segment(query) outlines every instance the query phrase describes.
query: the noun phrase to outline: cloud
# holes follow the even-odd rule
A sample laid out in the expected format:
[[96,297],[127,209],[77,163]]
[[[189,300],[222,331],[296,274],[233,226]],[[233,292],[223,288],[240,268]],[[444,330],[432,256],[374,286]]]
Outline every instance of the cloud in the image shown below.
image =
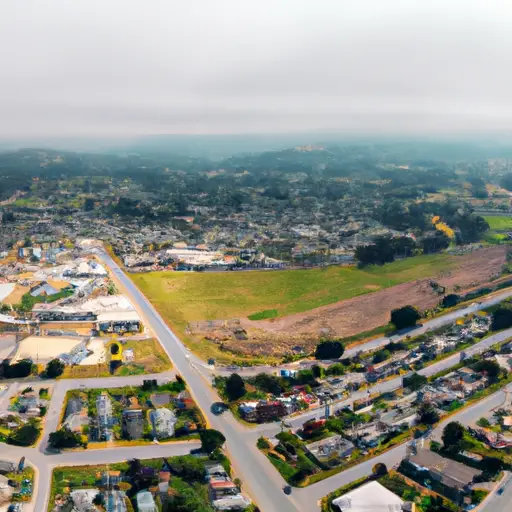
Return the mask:
[[511,71],[508,61],[512,40],[512,4],[500,1],[436,0],[406,1],[282,0],[247,2],[236,0],[207,0],[183,1],[85,0],[0,2],[0,85],[0,136],[47,135],[117,135],[149,133],[212,133],[326,130],[375,133],[434,133],[507,130],[512,128]]

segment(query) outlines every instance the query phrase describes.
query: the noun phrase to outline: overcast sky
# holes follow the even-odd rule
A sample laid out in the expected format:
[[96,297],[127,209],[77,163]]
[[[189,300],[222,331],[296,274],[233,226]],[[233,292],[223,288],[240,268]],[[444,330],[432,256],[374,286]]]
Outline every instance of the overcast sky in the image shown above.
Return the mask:
[[512,131],[512,2],[505,0],[372,0],[176,0],[1,0],[0,11],[0,137],[72,135],[116,135],[166,133],[232,133],[312,131],[341,131],[351,133],[428,133]]

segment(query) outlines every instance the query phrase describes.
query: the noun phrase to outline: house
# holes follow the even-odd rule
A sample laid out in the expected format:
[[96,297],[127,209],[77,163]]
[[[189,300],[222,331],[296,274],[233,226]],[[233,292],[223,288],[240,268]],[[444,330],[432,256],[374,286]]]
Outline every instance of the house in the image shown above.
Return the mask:
[[328,466],[339,464],[339,459],[349,456],[354,451],[354,444],[350,441],[343,438],[338,434],[306,445],[305,447],[310,454],[312,455],[321,463]]
[[1,475],[5,475],[16,471],[16,465],[10,461],[0,460],[0,473]]
[[217,510],[239,510],[248,508],[251,504],[251,501],[246,497],[241,494],[237,494],[232,496],[226,496],[212,501],[213,507]]
[[452,403],[460,398],[460,396],[454,392],[440,386],[438,387],[427,385],[422,388],[418,393],[418,401],[424,401],[431,402],[437,405],[437,406],[441,406]]
[[99,395],[96,399],[96,406],[99,424],[106,427],[111,426],[113,422],[113,418],[112,403],[109,395],[104,392]]
[[132,440],[141,438],[143,434],[144,421],[143,418],[143,413],[141,409],[125,409],[122,414],[122,427],[123,433],[125,437]]
[[398,512],[412,509],[408,507],[404,501],[385,487],[376,481],[371,481],[333,500],[331,504],[341,512],[387,512],[394,511]]
[[100,440],[111,441],[113,436],[112,428],[114,425],[114,420],[112,408],[112,403],[109,395],[105,391],[96,398],[98,436]]
[[127,512],[128,509],[126,503],[126,494],[122,491],[114,490],[110,490],[106,492],[106,502],[108,505],[106,509],[109,512]]
[[44,280],[31,288],[30,288],[29,292],[32,297],[47,296],[54,295],[60,291]]
[[403,408],[398,408],[382,414],[379,419],[379,422],[383,424],[388,428],[404,424],[411,426],[414,424],[417,417],[417,412],[415,408],[411,407],[407,407]]
[[433,485],[432,489],[457,502],[461,502],[466,494],[471,492],[470,486],[476,477],[481,475],[481,472],[468,466],[444,457],[428,449],[423,449],[414,454],[408,456],[406,460],[417,471],[421,478],[425,478],[425,476],[432,481]]
[[194,402],[187,391],[183,391],[178,394],[178,396],[173,399],[174,405],[179,409],[191,409],[195,407],[195,403]]
[[75,489],[70,494],[74,506],[73,511],[80,512],[94,512],[97,510],[93,503],[95,496],[100,492],[99,489]]
[[148,491],[140,491],[136,496],[137,508],[139,512],[158,512],[158,510],[152,494]]
[[258,423],[263,423],[273,421],[286,415],[286,409],[284,404],[280,401],[260,401],[256,407],[256,414]]
[[242,417],[245,421],[252,422],[257,422],[257,408],[258,402],[245,402],[240,404],[239,405],[239,411]]
[[153,406],[157,407],[167,405],[171,402],[171,397],[169,393],[155,393],[150,396],[151,403],[152,401]]
[[175,427],[177,420],[176,416],[173,411],[166,408],[161,408],[150,412],[150,419],[153,426],[153,430],[155,437],[160,438],[172,437],[175,432]]
[[116,485],[118,485],[122,480],[121,472],[119,471],[104,471],[101,476],[101,483],[103,487],[108,487]]
[[488,382],[488,379],[475,372],[471,368],[464,367],[455,372],[452,372],[440,379],[439,379],[443,386],[452,391],[463,393],[463,397],[473,395],[477,391],[485,388]]

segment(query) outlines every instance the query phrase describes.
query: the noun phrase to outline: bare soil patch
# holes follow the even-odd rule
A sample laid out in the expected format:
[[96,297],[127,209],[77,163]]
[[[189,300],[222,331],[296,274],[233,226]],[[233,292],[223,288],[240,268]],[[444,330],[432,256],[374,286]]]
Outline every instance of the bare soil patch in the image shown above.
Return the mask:
[[477,287],[484,286],[497,278],[506,261],[507,247],[493,247],[477,250],[470,254],[460,256],[456,266],[446,271],[442,270],[428,279],[416,280],[321,307],[308,311],[270,320],[253,321],[246,319],[241,319],[241,326],[247,333],[248,339],[244,341],[233,339],[229,335],[216,340],[224,350],[246,355],[280,355],[297,352],[302,348],[307,352],[312,350],[321,336],[346,337],[362,332],[371,330],[388,323],[392,309],[411,304],[422,310],[430,309],[438,304],[441,298],[436,284],[446,287],[446,293],[461,292]]

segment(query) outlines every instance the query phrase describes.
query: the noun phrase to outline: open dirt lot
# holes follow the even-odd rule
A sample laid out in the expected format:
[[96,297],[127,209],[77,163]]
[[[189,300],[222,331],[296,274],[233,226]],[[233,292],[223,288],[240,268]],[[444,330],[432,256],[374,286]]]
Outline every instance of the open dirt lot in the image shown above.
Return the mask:
[[64,353],[70,352],[72,348],[80,344],[83,340],[79,337],[73,338],[58,337],[30,336],[19,343],[18,351],[14,362],[27,358],[32,359],[34,363],[45,364],[52,359]]
[[447,293],[457,290],[462,291],[484,285],[499,273],[506,260],[506,248],[500,247],[478,250],[468,255],[459,256],[457,266],[445,271],[440,271],[430,279],[424,279],[413,281],[325,306],[306,312],[269,320],[253,321],[242,319],[241,324],[246,329],[249,339],[245,341],[224,341],[225,348],[242,353],[251,354],[261,353],[265,345],[270,353],[297,345],[309,349],[314,346],[319,336],[330,336],[345,337],[376,328],[389,322],[390,310],[410,303],[423,310],[431,308],[439,303],[440,297],[430,284],[432,280],[447,288]]

